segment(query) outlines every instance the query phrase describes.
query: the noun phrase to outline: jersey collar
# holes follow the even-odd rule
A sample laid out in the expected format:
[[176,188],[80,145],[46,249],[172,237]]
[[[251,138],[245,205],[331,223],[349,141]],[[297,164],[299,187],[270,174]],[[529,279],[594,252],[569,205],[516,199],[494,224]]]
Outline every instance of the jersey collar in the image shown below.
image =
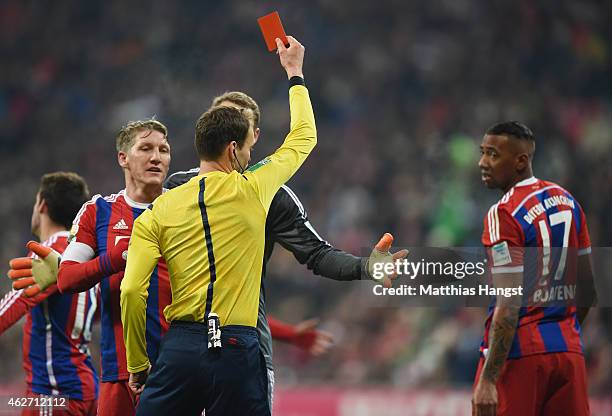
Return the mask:
[[43,242],[41,244],[46,246],[51,244],[50,243],[50,242],[57,238],[64,237],[68,237],[70,236],[70,232],[66,230],[62,230],[64,231],[59,231],[54,233],[50,236]]
[[525,186],[532,185],[538,182],[538,179],[533,176],[531,177],[523,180],[514,185],[500,200],[501,204],[507,202],[514,192],[514,188]]
[[53,234],[48,238],[50,239],[56,237],[69,237],[70,233],[68,230],[62,230],[64,231],[59,231]]
[[140,203],[130,198],[127,194],[124,188],[124,190],[120,191],[125,200],[128,205],[134,208],[143,209],[145,209],[149,207],[150,203]]
[[532,176],[532,177],[525,179],[521,181],[514,185],[514,187],[518,187],[532,185],[536,183],[537,183],[538,179],[536,177]]

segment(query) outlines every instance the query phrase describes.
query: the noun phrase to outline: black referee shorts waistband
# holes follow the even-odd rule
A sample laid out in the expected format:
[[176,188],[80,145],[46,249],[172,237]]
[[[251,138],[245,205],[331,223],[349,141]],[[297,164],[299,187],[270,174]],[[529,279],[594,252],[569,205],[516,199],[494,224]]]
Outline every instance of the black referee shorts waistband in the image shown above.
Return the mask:
[[[201,333],[206,334],[208,333],[208,327],[206,323],[200,322],[182,321],[172,321],[170,324],[170,328],[176,328],[187,329],[192,331]],[[221,327],[222,334],[241,335],[253,335],[257,336],[257,331],[255,327],[246,326],[240,325],[227,325]]]

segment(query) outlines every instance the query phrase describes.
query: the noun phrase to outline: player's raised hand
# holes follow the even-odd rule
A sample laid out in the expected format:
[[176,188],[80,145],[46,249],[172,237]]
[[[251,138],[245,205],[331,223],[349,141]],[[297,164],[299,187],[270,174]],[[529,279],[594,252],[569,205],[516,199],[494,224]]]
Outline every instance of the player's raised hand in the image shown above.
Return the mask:
[[10,269],[7,276],[13,280],[13,289],[18,290],[23,289],[26,297],[32,297],[37,295],[56,282],[58,273],[59,263],[62,257],[56,251],[37,242],[29,241],[26,245],[27,249],[31,251],[39,257],[33,258],[25,257],[12,259],[9,263]]
[[392,281],[397,278],[396,268],[394,267],[392,273],[387,273],[384,266],[390,263],[393,264],[398,260],[405,258],[409,254],[409,250],[403,249],[395,253],[391,253],[390,251],[393,241],[393,236],[389,233],[385,233],[376,245],[366,263],[367,272],[368,276],[374,280],[382,283],[384,287],[388,288],[392,286]]
[[286,71],[289,79],[294,76],[298,76],[303,78],[303,64],[305,48],[296,39],[291,36],[286,36],[290,47],[286,47],[281,40],[282,39],[276,38],[277,49],[281,64]]

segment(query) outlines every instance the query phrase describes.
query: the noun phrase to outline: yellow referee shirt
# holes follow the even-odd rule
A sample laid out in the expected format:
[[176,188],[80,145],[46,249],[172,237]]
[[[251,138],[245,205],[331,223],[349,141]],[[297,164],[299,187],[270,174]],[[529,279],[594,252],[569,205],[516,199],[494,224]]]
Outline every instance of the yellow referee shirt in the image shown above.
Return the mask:
[[133,373],[145,370],[149,367],[145,342],[147,292],[150,276],[160,257],[167,262],[172,292],[172,303],[163,310],[167,320],[204,322],[206,315],[212,311],[218,314],[222,325],[256,326],[265,238],[266,216],[273,197],[279,189],[299,168],[316,144],[316,130],[314,116],[307,89],[301,85],[294,85],[289,92],[290,99],[291,129],[282,146],[273,154],[252,167],[242,175],[235,171],[228,173],[217,171],[195,177],[185,184],[169,191],[158,197],[152,206],[140,215],[134,223],[128,254],[127,266],[121,285],[121,312],[126,347],[128,371]]

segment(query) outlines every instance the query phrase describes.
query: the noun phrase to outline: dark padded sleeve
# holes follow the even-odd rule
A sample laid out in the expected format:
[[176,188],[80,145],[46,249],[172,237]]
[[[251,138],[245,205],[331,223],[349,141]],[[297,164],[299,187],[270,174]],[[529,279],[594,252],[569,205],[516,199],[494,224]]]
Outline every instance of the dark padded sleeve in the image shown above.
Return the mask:
[[362,259],[335,248],[319,236],[308,220],[307,215],[300,201],[290,188],[283,186],[274,197],[268,214],[266,228],[266,240],[276,242],[291,252],[300,263],[305,265],[316,274],[329,278],[342,281],[357,280],[361,278],[362,264]]

